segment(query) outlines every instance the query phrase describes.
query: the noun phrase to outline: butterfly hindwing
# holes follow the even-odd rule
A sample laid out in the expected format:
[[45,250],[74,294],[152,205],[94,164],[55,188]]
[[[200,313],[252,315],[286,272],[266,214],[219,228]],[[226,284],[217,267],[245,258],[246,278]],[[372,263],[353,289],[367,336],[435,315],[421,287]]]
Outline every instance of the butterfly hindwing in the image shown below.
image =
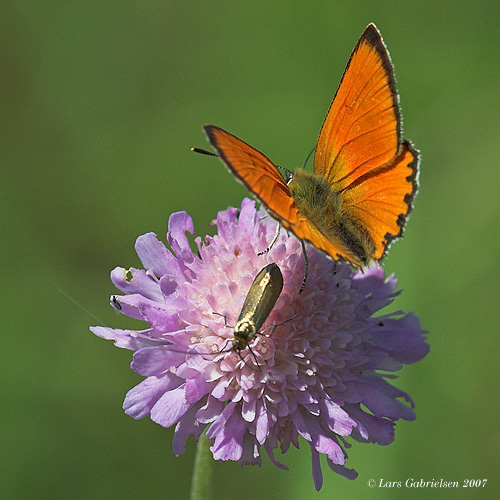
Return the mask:
[[361,219],[375,245],[374,259],[379,260],[384,256],[391,242],[402,235],[404,224],[411,210],[413,199],[417,189],[418,159],[418,153],[408,141],[404,141],[401,151],[391,162],[371,171],[366,177],[352,183],[342,192],[346,204],[352,212],[351,217]]

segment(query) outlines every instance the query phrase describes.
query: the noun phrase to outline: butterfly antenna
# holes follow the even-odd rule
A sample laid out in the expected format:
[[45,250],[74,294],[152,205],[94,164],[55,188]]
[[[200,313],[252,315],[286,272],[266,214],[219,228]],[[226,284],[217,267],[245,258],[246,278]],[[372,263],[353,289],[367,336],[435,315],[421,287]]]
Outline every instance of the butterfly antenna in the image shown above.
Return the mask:
[[263,255],[269,252],[277,240],[279,236],[281,227],[281,225],[282,224],[278,223],[276,231],[272,241],[265,250],[264,250],[256,255],[260,256]]
[[310,158],[315,151],[316,147],[317,146],[314,146],[307,156],[304,163],[302,167],[302,169],[306,169],[305,168]]
[[191,151],[201,154],[214,157],[219,157],[219,155],[209,151],[199,148],[194,147],[190,149],[192,150]]
[[301,240],[300,239],[305,261],[305,267],[304,276],[301,287],[300,286],[299,294],[303,294],[302,293],[305,287],[308,275],[308,272],[309,262],[304,242],[305,241]]

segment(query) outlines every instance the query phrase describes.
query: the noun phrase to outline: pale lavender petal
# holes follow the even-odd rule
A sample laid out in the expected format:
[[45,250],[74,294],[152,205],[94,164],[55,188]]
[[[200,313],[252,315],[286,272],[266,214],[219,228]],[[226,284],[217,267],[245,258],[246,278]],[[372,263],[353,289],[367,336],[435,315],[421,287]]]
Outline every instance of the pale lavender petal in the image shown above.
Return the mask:
[[253,399],[248,402],[247,401],[243,401],[242,406],[242,417],[248,422],[253,422],[255,418],[256,414],[256,401],[257,400]]
[[174,308],[163,303],[142,302],[139,306],[139,310],[143,319],[153,328],[161,332],[171,332],[176,331],[182,328],[182,323],[179,319],[178,314]]
[[207,437],[210,439],[214,437],[222,432],[229,419],[232,415],[235,409],[236,404],[233,402],[231,402],[226,405],[224,409],[220,415],[211,426],[207,433]]
[[178,261],[166,247],[164,243],[159,241],[155,233],[151,232],[137,238],[135,246],[136,251],[145,269],[152,269],[156,276],[160,277],[166,275],[174,277],[180,280],[185,279]]
[[298,411],[291,415],[291,418],[299,434],[303,437],[308,441],[312,441],[312,438],[306,426],[303,418],[300,412]]
[[203,402],[199,402],[188,410],[185,415],[181,417],[175,428],[174,434],[172,442],[172,447],[175,455],[178,456],[184,453],[185,449],[185,442],[189,436],[193,436],[197,442],[207,425],[201,425],[196,419],[196,413]]
[[143,348],[135,352],[133,356],[133,360],[130,367],[139,374],[145,376],[157,376],[182,363],[185,357],[184,353],[172,351],[170,346],[161,346],[157,347],[149,347]]
[[427,355],[430,349],[429,344],[427,344],[420,334],[420,322],[416,316],[410,313],[401,318],[395,319],[388,318],[383,320],[383,326],[375,330],[372,339],[371,343],[379,348],[383,348],[399,361],[405,364],[410,364],[418,361]]
[[343,410],[340,406],[335,403],[328,398],[321,400],[320,405],[321,411],[326,422],[329,428],[335,433],[343,436],[347,436],[351,434],[354,423],[347,412]]
[[192,404],[200,400],[204,396],[208,394],[213,386],[213,384],[204,381],[203,376],[200,374],[190,379],[186,380],[186,389],[185,396],[187,402]]
[[120,306],[120,312],[125,315],[133,318],[142,320],[143,318],[141,311],[141,307],[145,304],[153,305],[158,304],[156,301],[152,301],[142,295],[138,294],[131,294],[133,295],[128,295],[116,297],[115,298],[118,302]]
[[214,398],[209,396],[208,399],[207,404],[197,411],[196,418],[200,423],[210,423],[214,421],[222,412],[224,408],[224,403]]
[[161,291],[158,281],[155,281],[151,276],[147,274],[145,270],[139,270],[131,268],[126,270],[117,266],[111,273],[111,279],[114,285],[122,292],[128,294],[134,294],[138,293],[148,299],[155,301],[161,301],[163,297]]
[[[350,415],[357,421],[362,422],[362,426],[359,422],[356,430],[352,435],[353,438],[361,442],[365,442],[376,443],[382,445],[387,445],[393,442],[394,438],[394,422],[390,420],[386,420],[372,415],[363,411],[358,405],[346,405],[346,408]],[[359,436],[356,432],[360,432]]]
[[357,389],[362,396],[363,404],[376,416],[384,416],[393,419],[397,419],[402,418],[406,420],[412,420],[415,418],[414,413],[410,408],[398,401],[387,396],[382,392],[378,390],[374,387],[365,383],[357,383]]
[[234,412],[229,418],[226,425],[226,428],[215,436],[214,444],[210,448],[216,460],[232,460],[239,461],[243,452],[243,439],[248,423],[244,421],[241,417]]
[[147,346],[160,345],[164,344],[164,342],[160,340],[149,338],[147,334],[139,331],[131,330],[111,329],[113,328],[97,326],[98,327],[90,327],[90,330],[96,335],[107,340],[113,340],[116,347],[128,349],[136,351],[137,350]]
[[169,427],[178,422],[181,417],[188,411],[191,405],[186,402],[185,397],[185,385],[183,384],[175,389],[164,393],[155,404],[151,410],[151,419],[155,422],[164,427]]
[[188,232],[193,235],[194,229],[193,219],[185,212],[176,212],[170,216],[168,225],[169,229],[167,236],[167,240],[172,249],[175,253],[177,258],[178,259],[187,263],[191,263],[194,258],[190,245],[185,233]]
[[345,463],[345,457],[341,447],[333,439],[329,438],[323,434],[318,434],[315,439],[312,443],[312,446],[320,453],[324,454],[331,460],[335,463],[342,465]]
[[163,276],[160,280],[160,287],[163,297],[165,305],[171,308],[176,311],[189,310],[191,304],[188,301],[183,294],[182,290],[177,281],[172,280],[169,276]]
[[266,438],[269,434],[270,429],[270,425],[269,416],[265,405],[263,402],[259,402],[257,408],[258,413],[256,423],[256,435],[257,441],[261,444],[265,444]]
[[320,453],[325,455],[335,463],[342,465],[345,463],[345,458],[343,450],[338,443],[324,433],[319,420],[308,415],[305,421],[308,430],[311,436],[311,446]]
[[123,408],[128,415],[136,419],[140,419],[150,414],[151,410],[162,395],[176,389],[182,381],[178,379],[171,373],[161,377],[150,377],[146,379],[127,393],[125,400],[123,404]]

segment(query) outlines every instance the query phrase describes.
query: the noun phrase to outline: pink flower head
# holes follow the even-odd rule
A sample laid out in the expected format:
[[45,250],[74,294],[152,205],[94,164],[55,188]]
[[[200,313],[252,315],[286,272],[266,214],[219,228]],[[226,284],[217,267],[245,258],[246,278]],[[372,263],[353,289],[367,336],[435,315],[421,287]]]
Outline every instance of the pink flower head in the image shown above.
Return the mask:
[[[112,281],[124,295],[112,297],[112,305],[123,314],[147,322],[147,328],[139,331],[92,327],[92,331],[102,338],[115,340],[115,346],[135,350],[131,368],[147,378],[128,393],[124,402],[125,413],[137,419],[150,415],[153,421],[165,427],[176,424],[172,447],[176,456],[184,452],[186,438],[191,435],[197,440],[206,428],[214,460],[236,460],[240,464],[262,464],[262,449],[279,468],[288,469],[273,456],[278,445],[284,454],[292,444],[298,448],[300,435],[311,447],[313,479],[317,490],[322,486],[320,455],[325,455],[329,468],[352,480],[358,473],[345,467],[347,436],[362,442],[389,444],[394,438],[394,426],[397,419],[415,420],[411,397],[387,381],[395,376],[387,375],[421,359],[430,351],[417,316],[400,312],[374,316],[398,295],[394,277],[385,278],[383,270],[377,266],[354,273],[349,264],[332,261],[308,245],[309,273],[304,293],[298,294],[304,274],[304,260],[299,240],[283,231],[269,253],[259,256],[273,238],[277,223],[256,207],[253,201],[244,199],[240,210],[232,208],[219,213],[216,221],[218,235],[196,239],[197,253],[192,251],[185,233],[193,233],[193,221],[185,211],[170,216],[167,238],[171,251],[151,232],[136,239],[136,250],[145,269],[114,269],[111,274]],[[259,334],[250,343],[250,348],[237,352],[232,348],[233,330],[247,293],[257,273],[269,263],[277,263],[285,280],[282,292]]]

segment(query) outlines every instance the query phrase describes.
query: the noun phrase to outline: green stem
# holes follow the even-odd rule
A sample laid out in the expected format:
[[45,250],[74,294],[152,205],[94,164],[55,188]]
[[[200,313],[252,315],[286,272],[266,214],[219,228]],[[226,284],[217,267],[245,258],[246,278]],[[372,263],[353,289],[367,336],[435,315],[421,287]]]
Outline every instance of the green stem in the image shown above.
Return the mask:
[[210,440],[203,434],[198,440],[191,485],[191,500],[211,500],[213,497],[213,480],[214,466],[215,462],[210,451]]

